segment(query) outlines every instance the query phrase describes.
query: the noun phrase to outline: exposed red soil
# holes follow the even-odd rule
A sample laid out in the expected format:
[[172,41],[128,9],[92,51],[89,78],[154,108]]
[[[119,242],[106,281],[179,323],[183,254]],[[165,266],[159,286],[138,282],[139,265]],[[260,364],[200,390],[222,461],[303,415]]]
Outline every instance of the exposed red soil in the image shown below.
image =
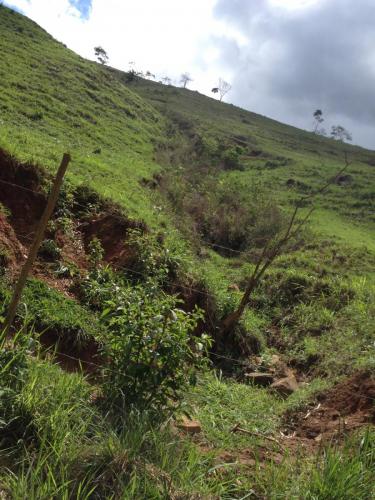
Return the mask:
[[[0,263],[12,279],[16,277],[26,257],[37,227],[46,205],[46,194],[52,178],[40,168],[31,164],[24,164],[19,162],[0,148],[0,202],[6,209],[3,214],[0,210],[0,248],[5,256]],[[60,222],[46,231],[45,238],[52,239],[61,250],[60,264],[64,265],[74,265],[80,273],[85,273],[89,266],[88,252],[90,243],[94,238],[98,238],[104,250],[104,260],[116,268],[123,267],[132,268],[137,258],[136,249],[127,242],[129,230],[137,229],[147,231],[145,224],[126,218],[118,207],[104,201],[100,205],[101,213],[91,217],[78,215],[67,230],[59,226]],[[100,347],[93,339],[81,349],[71,347],[53,331],[48,331],[41,334],[40,341],[44,348],[54,354],[55,361],[68,371],[76,371],[83,368],[86,373],[94,374],[104,362],[100,354]],[[75,299],[75,281],[69,272],[59,276],[56,272],[57,263],[38,258],[33,266],[32,276],[42,280],[52,287],[70,298]],[[47,189],[43,189],[44,183]]]
[[45,207],[46,203],[46,197],[41,188],[41,179],[47,177],[39,168],[30,164],[23,164],[18,162],[2,150],[0,148],[0,202],[11,211],[9,221],[17,235],[18,240],[27,245],[32,237]]
[[[5,256],[0,265],[5,266],[8,274],[15,278],[26,257],[27,252],[46,204],[46,197],[42,190],[42,183],[50,178],[41,169],[30,164],[20,164],[0,148],[0,202],[6,209],[5,213],[0,212],[0,247]],[[47,231],[46,238],[53,239],[61,251],[61,262],[75,265],[81,273],[88,269],[87,251],[89,242],[96,236],[101,242],[105,253],[105,260],[115,266],[131,265],[136,256],[125,242],[128,230],[137,228],[145,231],[145,226],[134,221],[130,221],[119,212],[115,213],[113,207],[108,207],[108,214],[104,209],[102,214],[95,217],[95,219],[76,220],[66,233],[60,228]],[[93,340],[85,345],[84,349],[69,349],[54,332],[44,332],[40,339],[43,346],[52,351],[56,348],[61,353],[57,355],[57,362],[67,371],[75,371],[82,366],[85,372],[93,373],[103,361],[100,357],[98,344]],[[46,282],[49,286],[74,299],[72,288],[74,278],[68,276],[60,277],[56,274],[56,263],[37,259],[33,267],[32,275]]]
[[141,223],[128,219],[116,213],[102,213],[94,219],[84,221],[79,228],[83,235],[84,243],[87,251],[89,244],[95,237],[99,239],[104,251],[104,260],[116,267],[131,267],[136,257],[135,250],[125,243],[129,230],[136,229],[145,230],[145,225]]
[[281,432],[270,439],[264,438],[264,442],[259,438],[262,443],[252,448],[243,448],[236,450],[218,450],[208,443],[203,434],[198,434],[192,438],[202,452],[214,454],[216,463],[237,463],[240,467],[259,468],[264,468],[269,461],[279,465],[285,460],[294,462],[307,455],[316,454],[322,446],[333,443],[340,444],[348,434],[362,427],[375,425],[375,377],[368,372],[359,372],[344,380],[325,393],[322,393],[310,407],[302,411],[286,414],[284,418],[284,426]]
[[71,262],[75,264],[79,269],[84,270],[88,269],[88,261],[87,256],[85,250],[83,236],[78,227],[80,225],[77,223],[73,229],[72,227],[72,234],[69,236],[62,231],[61,229],[57,229],[54,235],[54,239],[58,246],[62,251],[62,256],[64,261]]
[[44,348],[50,351],[53,356],[54,354],[54,360],[65,370],[69,372],[78,372],[82,370],[86,373],[91,374],[97,372],[103,361],[102,357],[100,353],[100,348],[98,343],[92,340],[85,344],[84,348],[78,349],[69,348],[64,344],[56,333],[49,331],[43,333],[39,339]]
[[338,442],[347,434],[363,426],[375,424],[375,378],[368,371],[357,373],[351,377],[341,382],[328,391],[320,395],[314,405],[304,411],[285,415],[285,432],[286,438],[283,442],[288,446],[295,447],[300,446],[310,448],[314,448],[328,442]]
[[[42,189],[42,183],[46,180],[50,181],[49,176],[41,168],[28,164],[22,164],[0,149],[0,202],[10,213],[9,218],[4,215],[0,215],[0,246],[4,248],[10,256],[7,265],[11,271],[16,271],[22,262],[29,246],[46,204],[46,197]],[[115,267],[132,267],[137,256],[135,250],[125,243],[129,229],[146,230],[145,224],[130,220],[113,207],[107,207],[102,213],[90,219],[76,220],[69,234],[58,228],[52,233],[50,232],[45,236],[54,240],[62,253],[62,261],[74,264],[80,271],[86,271],[88,267],[88,260],[87,256],[89,243],[94,237],[98,238],[104,248],[104,260]],[[59,278],[51,270],[51,265],[38,259],[34,266],[33,275],[44,280],[51,286],[71,297],[72,278]]]
[[17,238],[13,228],[8,222],[5,215],[0,212],[0,251],[4,253],[7,267],[14,272],[17,269],[24,258],[26,250]]

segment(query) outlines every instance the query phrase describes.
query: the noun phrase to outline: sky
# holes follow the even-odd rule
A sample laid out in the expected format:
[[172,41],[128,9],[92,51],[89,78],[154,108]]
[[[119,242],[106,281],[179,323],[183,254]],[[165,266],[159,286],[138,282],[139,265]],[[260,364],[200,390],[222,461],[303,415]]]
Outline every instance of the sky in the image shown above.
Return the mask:
[[231,83],[232,88],[224,100],[260,114],[309,130],[313,128],[313,112],[320,108],[326,121],[322,124],[328,133],[332,125],[340,124],[352,133],[354,143],[375,149],[375,0],[4,0],[5,4],[17,9],[35,21],[57,39],[84,57],[94,59],[94,46],[101,45],[109,54],[109,65],[128,71],[130,61],[137,70],[150,71],[159,79],[167,75],[178,86],[181,73],[189,72],[193,80],[188,87],[213,97],[211,89],[216,86],[220,77]]

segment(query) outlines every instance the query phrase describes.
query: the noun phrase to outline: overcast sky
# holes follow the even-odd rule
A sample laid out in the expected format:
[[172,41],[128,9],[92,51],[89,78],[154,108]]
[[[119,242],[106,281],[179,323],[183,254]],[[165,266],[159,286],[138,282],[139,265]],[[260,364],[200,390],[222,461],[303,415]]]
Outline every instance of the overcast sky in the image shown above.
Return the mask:
[[168,75],[177,85],[180,73],[188,71],[194,80],[189,87],[212,96],[211,91],[220,76],[232,84],[232,90],[224,99],[250,110],[308,130],[312,128],[312,113],[318,108],[322,109],[325,117],[324,125],[328,132],[332,124],[341,124],[353,133],[353,142],[375,149],[375,0],[5,0],[5,4],[16,8],[34,20],[55,37],[83,56],[93,60],[93,46],[101,45],[108,51],[111,66],[127,70],[131,61],[135,61],[137,69],[155,73],[158,79]]

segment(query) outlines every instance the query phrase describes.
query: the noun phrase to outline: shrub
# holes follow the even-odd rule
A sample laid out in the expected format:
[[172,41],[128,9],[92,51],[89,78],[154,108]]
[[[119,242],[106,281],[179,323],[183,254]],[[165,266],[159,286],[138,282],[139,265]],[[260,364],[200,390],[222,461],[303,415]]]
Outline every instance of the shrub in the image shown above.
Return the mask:
[[60,259],[61,255],[61,250],[57,245],[55,241],[51,239],[47,239],[42,242],[42,243],[39,249],[38,254],[39,258],[40,258],[47,261],[52,261],[52,262]]
[[163,235],[159,238],[138,229],[128,230],[127,244],[131,249],[132,253],[135,257],[131,266],[131,270],[129,279],[136,283],[143,282],[152,278],[154,282],[160,285],[165,283],[167,279],[175,279],[182,262],[182,257],[177,251],[172,251],[162,243]]
[[98,212],[104,208],[104,201],[100,195],[94,190],[88,186],[84,185],[80,185],[75,188],[73,196],[73,204],[72,209],[75,214],[80,217],[93,214]]
[[160,290],[155,282],[151,280],[141,285],[130,286],[126,281],[116,277],[110,269],[102,268],[92,272],[82,287],[88,304],[102,312],[101,318],[105,325],[107,332],[104,342],[104,357],[108,360],[104,369],[104,382],[103,389],[108,401],[116,405],[129,405],[146,406],[159,409],[167,406],[169,401],[177,401],[188,384],[194,382],[195,368],[202,363],[202,353],[209,342],[207,337],[196,338],[192,333],[202,314],[197,310],[191,313],[186,313],[179,308],[177,299],[167,295]]
[[106,371],[104,389],[111,401],[122,400],[128,405],[133,403],[161,408],[167,405],[170,400],[177,401],[188,384],[194,382],[194,365],[199,359],[199,340],[191,335],[198,321],[201,316],[199,312],[187,313],[177,308],[175,299],[167,296],[152,297],[143,289],[138,287],[129,289],[118,297],[112,304],[108,304],[105,313],[108,317],[109,327],[105,350],[109,360],[109,365]]
[[[263,198],[261,186],[254,186],[251,195],[243,189],[238,179],[234,178],[230,184],[217,186],[215,196],[209,196],[209,205],[200,224],[203,236],[210,242],[236,250],[243,251],[250,247],[262,247],[268,240],[276,235],[282,226],[283,220],[281,212],[272,200]],[[228,254],[233,256],[233,252]]]
[[200,136],[197,141],[197,148],[200,154],[202,159],[208,161],[216,159],[218,155],[218,144],[217,140],[211,137],[207,136]]
[[90,242],[88,246],[89,255],[89,259],[90,263],[93,268],[97,267],[103,259],[104,255],[104,250],[100,241],[98,238],[94,237]]
[[240,148],[231,147],[231,148],[226,149],[222,156],[222,157],[224,164],[224,168],[227,169],[241,169],[240,164],[240,158],[242,153],[242,149]]

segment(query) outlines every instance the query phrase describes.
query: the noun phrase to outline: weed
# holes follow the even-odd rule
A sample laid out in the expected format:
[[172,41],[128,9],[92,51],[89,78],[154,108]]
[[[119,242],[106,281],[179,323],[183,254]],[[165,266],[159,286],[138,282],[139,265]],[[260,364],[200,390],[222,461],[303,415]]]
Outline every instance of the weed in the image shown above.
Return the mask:
[[61,250],[57,245],[55,241],[50,239],[48,239],[43,241],[38,251],[38,257],[44,260],[53,262],[59,260],[61,256]]

